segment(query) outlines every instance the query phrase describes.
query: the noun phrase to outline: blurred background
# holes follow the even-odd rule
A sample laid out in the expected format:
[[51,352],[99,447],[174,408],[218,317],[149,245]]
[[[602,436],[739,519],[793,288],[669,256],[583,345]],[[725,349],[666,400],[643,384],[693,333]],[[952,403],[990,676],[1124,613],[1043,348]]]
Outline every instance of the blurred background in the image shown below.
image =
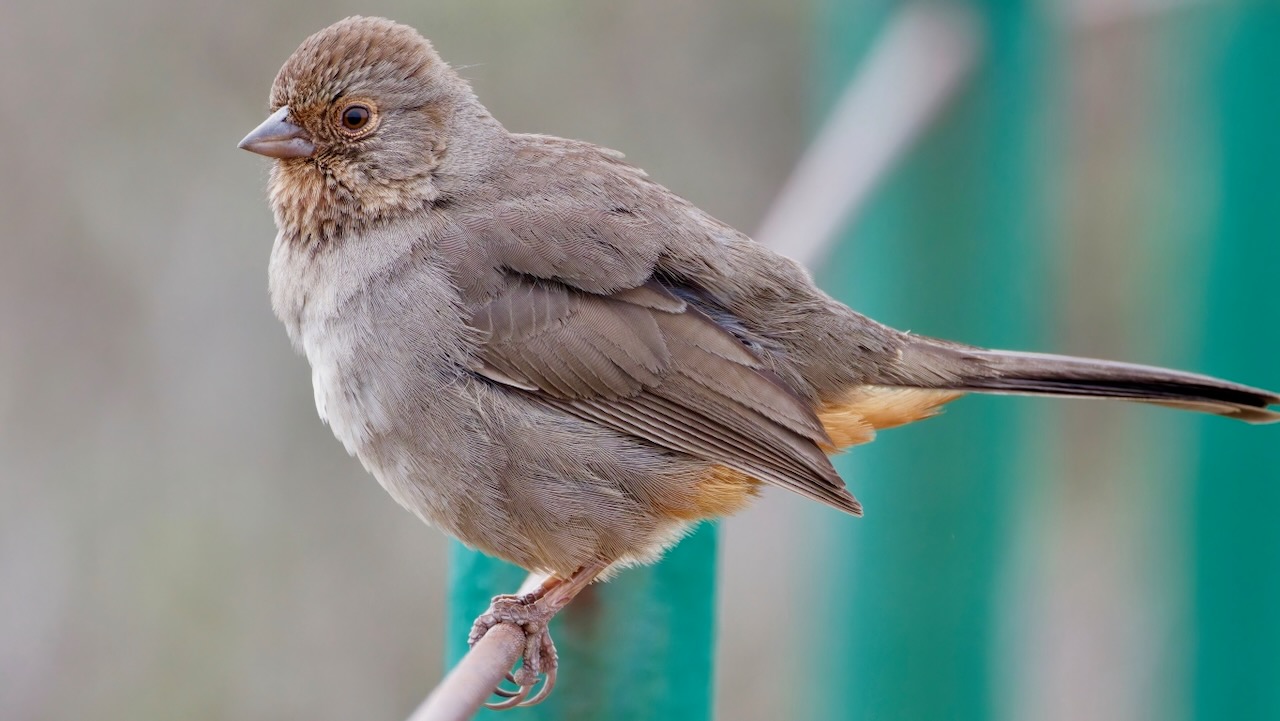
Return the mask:
[[[446,540],[398,508],[316,419],[306,362],[293,354],[265,296],[265,267],[274,230],[264,196],[268,162],[234,147],[264,117],[269,86],[279,65],[307,35],[348,14],[383,14],[421,29],[509,128],[581,138],[620,149],[661,182],[738,228],[755,230],[824,116],[904,5],[886,0],[652,0],[606,3],[542,0],[201,3],[55,1],[0,4],[0,107],[11,122],[0,152],[0,719],[403,719],[443,672]],[[891,432],[841,463],[868,516],[856,522],[776,493],[721,527],[716,705],[719,718],[1278,719],[1280,714],[1280,442],[1277,431],[1135,405],[969,398],[935,421]],[[983,345],[1031,348],[1168,365],[1279,387],[1280,253],[1280,9],[1242,0],[967,2],[976,51],[950,102],[891,168],[819,263],[822,285],[861,310],[898,327]]]

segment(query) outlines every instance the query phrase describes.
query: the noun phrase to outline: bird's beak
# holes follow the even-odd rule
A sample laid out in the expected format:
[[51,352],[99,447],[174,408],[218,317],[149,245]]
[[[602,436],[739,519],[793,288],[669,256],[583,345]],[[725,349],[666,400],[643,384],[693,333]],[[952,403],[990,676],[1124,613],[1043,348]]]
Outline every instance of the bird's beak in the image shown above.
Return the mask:
[[283,159],[309,157],[315,152],[315,146],[311,139],[303,128],[289,121],[289,107],[285,106],[280,108],[240,141],[239,148],[273,158]]

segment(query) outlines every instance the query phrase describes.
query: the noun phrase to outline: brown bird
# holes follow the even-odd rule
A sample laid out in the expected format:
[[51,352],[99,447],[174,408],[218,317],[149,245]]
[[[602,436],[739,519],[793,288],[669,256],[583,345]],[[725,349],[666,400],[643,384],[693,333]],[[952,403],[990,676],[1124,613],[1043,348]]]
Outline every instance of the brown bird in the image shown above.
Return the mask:
[[[546,622],[584,586],[624,566],[653,562],[693,524],[740,510],[766,485],[781,487],[857,516],[862,510],[828,460],[828,455],[872,439],[876,431],[929,417],[966,392],[1119,398],[1212,413],[1257,423],[1280,420],[1275,393],[1190,373],[1097,360],[976,348],[897,331],[864,317],[819,291],[805,271],[657,184],[613,151],[582,142],[506,131],[417,31],[384,19],[353,17],[313,34],[287,60],[271,87],[271,116],[239,145],[275,159],[268,188],[278,232],[270,260],[270,294],[275,312],[311,365],[318,413],[347,448],[401,505],[463,543],[551,578],[526,597],[500,596],[477,622],[471,641],[501,621],[523,626],[528,638],[516,694],[502,705],[537,702],[551,689],[556,661]],[[537,697],[527,698],[541,673],[547,680]]]

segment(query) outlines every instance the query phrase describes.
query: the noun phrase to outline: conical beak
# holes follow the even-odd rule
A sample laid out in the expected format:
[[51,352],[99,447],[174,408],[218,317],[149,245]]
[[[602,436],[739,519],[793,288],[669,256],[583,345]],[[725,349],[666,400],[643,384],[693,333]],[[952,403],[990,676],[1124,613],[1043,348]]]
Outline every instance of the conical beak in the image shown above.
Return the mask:
[[240,141],[239,148],[273,158],[283,159],[309,157],[315,152],[315,146],[303,128],[289,121],[290,109],[286,106],[280,108]]

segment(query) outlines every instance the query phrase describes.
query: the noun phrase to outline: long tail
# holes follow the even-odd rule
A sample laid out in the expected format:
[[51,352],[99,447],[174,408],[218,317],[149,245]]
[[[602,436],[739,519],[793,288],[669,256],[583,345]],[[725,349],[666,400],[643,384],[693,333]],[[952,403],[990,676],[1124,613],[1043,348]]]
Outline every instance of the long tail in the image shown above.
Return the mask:
[[1252,423],[1280,422],[1280,412],[1269,408],[1280,404],[1280,394],[1207,376],[1150,366],[1049,354],[979,349],[912,335],[913,342],[904,351],[904,366],[930,369],[925,374],[912,378],[912,385],[943,389],[990,393],[1096,398],[1112,398],[1151,403],[1230,417]]

